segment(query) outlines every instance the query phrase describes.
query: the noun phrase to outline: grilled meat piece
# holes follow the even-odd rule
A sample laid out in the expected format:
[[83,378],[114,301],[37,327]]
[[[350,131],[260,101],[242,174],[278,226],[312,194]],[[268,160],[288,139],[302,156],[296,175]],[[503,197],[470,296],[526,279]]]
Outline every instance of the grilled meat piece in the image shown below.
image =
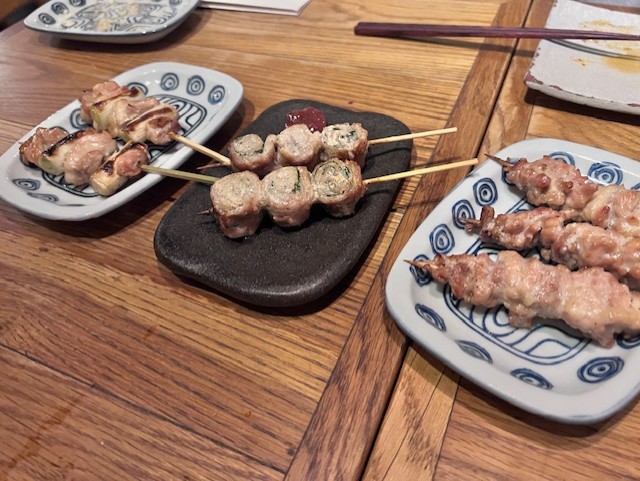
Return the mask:
[[640,334],[640,293],[632,291],[609,273],[600,268],[584,268],[573,272],[563,265],[548,265],[534,258],[524,258],[515,251],[501,251],[493,261],[487,254],[438,256],[431,261],[412,261],[411,263],[429,272],[437,282],[449,284],[454,296],[472,304],[489,308],[503,305],[509,310],[509,322],[516,327],[530,327],[537,316],[544,319],[559,319],[605,347],[613,346],[615,335],[634,336]]

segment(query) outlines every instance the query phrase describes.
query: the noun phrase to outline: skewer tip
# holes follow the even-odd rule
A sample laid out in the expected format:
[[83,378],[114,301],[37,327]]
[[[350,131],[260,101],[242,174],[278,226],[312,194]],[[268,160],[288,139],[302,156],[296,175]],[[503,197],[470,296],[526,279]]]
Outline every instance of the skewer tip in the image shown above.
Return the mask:
[[507,160],[487,153],[485,153],[485,156],[501,165],[504,168],[508,168],[513,166],[513,164]]

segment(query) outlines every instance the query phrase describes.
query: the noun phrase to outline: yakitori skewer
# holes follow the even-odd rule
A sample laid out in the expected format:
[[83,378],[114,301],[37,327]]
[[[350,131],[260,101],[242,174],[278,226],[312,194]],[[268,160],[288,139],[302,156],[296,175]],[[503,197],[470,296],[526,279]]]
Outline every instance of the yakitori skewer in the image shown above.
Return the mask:
[[547,156],[531,162],[526,159],[520,159],[514,163],[488,154],[487,157],[500,163],[506,174],[506,178],[526,194],[527,200],[534,205],[545,205],[565,212],[570,220],[587,221],[597,226],[614,230],[629,236],[640,237],[640,191],[626,188],[620,185],[603,185],[593,182],[575,167],[557,159]]
[[261,223],[265,214],[269,215],[274,223],[282,227],[301,226],[309,217],[312,205],[319,204],[333,217],[345,217],[353,214],[359,201],[364,195],[369,184],[394,180],[414,175],[418,175],[476,164],[477,159],[463,161],[420,169],[364,180],[362,179],[360,166],[355,162],[350,160],[331,159],[317,165],[311,173],[306,167],[296,166],[286,166],[271,172],[261,179],[254,172],[246,171],[234,172],[220,178],[146,166],[144,170],[178,178],[198,181],[212,184],[210,191],[212,207],[209,212],[215,216],[221,231],[225,236],[232,238],[246,237],[255,234]]
[[[235,139],[229,146],[230,156],[226,157],[216,152],[202,150],[198,151],[213,158],[217,161],[197,168],[200,170],[220,166],[232,167],[236,170],[251,170],[262,176],[277,168],[288,165],[307,165],[311,171],[317,162],[337,157],[343,160],[354,160],[363,166],[368,146],[452,133],[458,131],[455,127],[419,132],[368,140],[366,130],[359,124],[345,124],[327,125],[322,132],[313,132],[301,124],[289,126],[278,135],[270,135],[264,140],[255,134],[248,134]],[[298,153],[283,158],[282,154],[289,145],[289,136],[294,134],[292,145],[308,145],[310,150],[305,158]],[[332,130],[337,131],[335,135],[331,135]]]
[[536,318],[551,319],[561,319],[568,325],[576,329],[605,347],[614,345],[614,336],[619,333],[631,337],[640,333],[640,293],[631,290],[602,268],[588,267],[573,272],[563,265],[548,265],[533,257],[524,259],[517,251],[500,251],[493,259],[488,254],[470,255],[465,254],[446,256],[437,255],[432,261],[406,261],[430,273],[437,282],[449,285],[454,296],[471,304],[490,308],[503,305],[507,308],[510,324],[519,327],[531,327]]
[[[428,167],[415,169],[411,170],[367,179],[363,179],[363,183],[367,185],[377,183],[391,181],[409,177],[428,174],[462,167],[475,165],[479,162],[477,158],[436,165]],[[151,173],[156,173],[164,176],[186,180],[214,184],[220,177],[206,175],[148,165],[144,165],[141,170]]]
[[539,247],[541,256],[545,259],[564,264],[573,270],[585,267],[600,267],[610,272],[635,290],[640,287],[640,238],[627,236],[611,230],[598,227],[586,222],[568,222],[564,213],[547,207],[539,207],[529,210],[497,215],[491,206],[483,206],[480,219],[460,218],[467,232],[478,234],[482,241],[521,251]]

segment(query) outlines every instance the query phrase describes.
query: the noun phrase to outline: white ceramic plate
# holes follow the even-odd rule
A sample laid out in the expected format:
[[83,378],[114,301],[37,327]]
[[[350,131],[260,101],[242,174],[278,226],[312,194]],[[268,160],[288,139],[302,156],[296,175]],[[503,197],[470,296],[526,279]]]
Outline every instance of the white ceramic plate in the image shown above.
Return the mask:
[[[530,330],[513,328],[508,323],[504,308],[487,310],[454,300],[448,287],[441,286],[420,270],[410,266],[403,260],[432,258],[436,255],[488,252],[497,252],[494,248],[479,241],[476,235],[468,234],[456,219],[460,217],[478,218],[483,205],[490,205],[499,213],[520,210],[528,206],[520,192],[505,182],[500,166],[496,162],[487,161],[468,176],[440,203],[415,232],[394,263],[386,284],[386,300],[389,311],[407,335],[462,375],[503,399],[530,412],[566,423],[591,423],[608,417],[631,401],[640,389],[640,337],[632,340],[618,340],[613,348],[605,349],[576,335],[558,321],[539,325]],[[548,153],[575,165],[586,175],[603,183],[621,183],[631,188],[640,188],[639,165],[633,160],[602,150],[556,139],[538,139],[519,142],[496,154],[503,158],[527,158],[533,161]]]
[[[244,88],[237,80],[226,74],[210,69],[173,62],[158,62],[144,65],[123,73],[112,79],[123,85],[136,86],[148,96],[155,96],[161,101],[174,105],[179,112],[182,135],[202,144],[221,127],[236,109],[242,98]],[[0,197],[17,208],[43,218],[76,221],[100,216],[129,201],[161,180],[162,176],[155,174],[146,174],[109,197],[102,197],[96,194],[90,186],[80,188],[65,184],[61,176],[52,176],[36,168],[26,167],[19,159],[19,146],[36,131],[35,127],[0,157]],[[174,143],[167,146],[150,146],[151,164],[165,168],[178,168],[194,151],[181,144]],[[80,102],[75,100],[42,122],[39,126],[50,128],[57,126],[72,132],[87,127],[80,119]],[[92,86],[81,86],[78,90],[79,96],[82,89]]]
[[[640,115],[640,101],[638,97],[638,89],[640,74],[640,60],[632,60],[617,58],[610,55],[623,54],[630,55],[640,58],[640,41],[574,40],[561,44],[543,40],[539,44],[528,72],[525,77],[525,82],[528,87],[554,97],[576,103],[604,109]],[[546,28],[558,28],[607,31],[640,35],[640,16],[588,5],[570,0],[557,0],[550,13],[546,24]],[[588,49],[598,49],[599,53],[584,51]]]
[[142,43],[155,41],[177,28],[198,5],[199,0],[145,0],[141,1],[125,0],[52,0],[37,9],[25,18],[24,23],[28,28],[58,36],[63,38],[95,42],[120,43]]

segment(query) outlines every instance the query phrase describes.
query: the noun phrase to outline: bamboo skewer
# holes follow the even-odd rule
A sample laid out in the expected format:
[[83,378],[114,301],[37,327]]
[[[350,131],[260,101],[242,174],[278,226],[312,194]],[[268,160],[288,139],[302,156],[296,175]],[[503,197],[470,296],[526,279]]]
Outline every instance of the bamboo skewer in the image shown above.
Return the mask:
[[478,164],[478,158],[466,160],[422,168],[412,170],[363,180],[363,183],[366,185],[400,179],[412,176],[421,175],[467,166]]
[[[363,180],[363,183],[366,185],[396,180],[412,176],[421,175],[477,164],[479,159],[471,159],[469,160],[459,161],[401,172]],[[147,165],[141,166],[144,172],[155,173],[169,177],[178,178],[184,180],[190,180],[212,184],[220,178],[212,176],[158,167]]]
[[451,127],[447,128],[429,131],[425,131],[401,135],[370,140],[368,145],[373,145],[393,142],[395,141],[408,140],[418,138],[443,134],[452,133],[457,131],[457,127]]
[[187,138],[175,133],[170,134],[172,139],[185,145],[196,151],[216,160],[219,164],[226,165],[231,165],[229,158],[219,153],[201,145],[194,142]]
[[[212,163],[197,167],[197,171],[221,165],[228,166],[232,165],[230,159],[221,154],[195,143],[186,138],[173,133],[172,138],[177,141],[182,143],[201,153],[210,157],[218,162]],[[374,145],[388,143],[392,142],[426,137],[456,132],[457,127],[451,127],[435,130],[418,132],[369,140],[368,145]]]
[[156,173],[167,177],[171,177],[180,179],[185,180],[190,180],[207,183],[213,183],[219,179],[218,177],[210,176],[202,174],[193,173],[171,169],[164,168],[148,165],[144,165],[140,168],[144,171],[150,173]]

